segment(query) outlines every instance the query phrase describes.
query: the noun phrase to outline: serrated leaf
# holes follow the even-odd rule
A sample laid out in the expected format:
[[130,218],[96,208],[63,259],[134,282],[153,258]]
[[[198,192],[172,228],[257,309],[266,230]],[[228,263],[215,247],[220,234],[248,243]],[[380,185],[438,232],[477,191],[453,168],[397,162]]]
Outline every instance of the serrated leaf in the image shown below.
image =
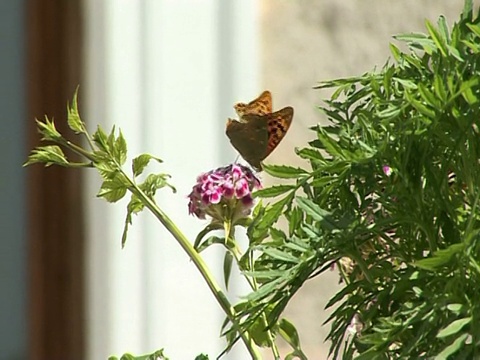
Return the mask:
[[319,222],[322,226],[328,230],[332,230],[339,229],[337,223],[332,217],[331,213],[323,209],[318,205],[311,200],[307,198],[301,197],[297,197],[296,202],[300,208],[304,210],[306,214],[312,217],[314,220]]
[[253,194],[254,197],[265,198],[269,198],[278,196],[296,188],[294,185],[277,185],[258,190],[256,190]]
[[95,142],[101,151],[108,153],[109,149],[108,143],[108,139],[107,135],[104,131],[100,126],[97,126],[97,130],[95,132],[92,136],[93,141]]
[[121,131],[119,131],[119,134],[115,141],[113,153],[115,158],[120,165],[122,165],[126,162],[127,156],[127,144],[123,135]]
[[145,204],[133,193],[132,192],[131,197],[129,204],[127,206],[128,211],[132,213],[132,214],[136,214],[144,210],[145,206]]
[[134,176],[136,177],[142,174],[144,169],[148,165],[151,160],[154,160],[162,164],[162,160],[159,158],[149,154],[141,154],[132,160],[132,171]]
[[343,159],[344,157],[344,149],[332,138],[322,131],[318,131],[317,134],[318,139],[321,143],[323,148],[327,151],[329,155]]
[[100,189],[96,197],[101,197],[105,199],[109,202],[113,203],[118,201],[124,197],[127,191],[127,186],[117,177],[110,180],[105,180],[102,184]]
[[333,183],[333,182],[338,180],[339,178],[336,176],[324,176],[316,178],[315,178],[311,181],[310,185],[313,187],[318,188],[320,188]]
[[436,337],[439,338],[444,338],[457,333],[466,325],[470,323],[472,320],[471,316],[466,318],[464,318],[456,320],[451,323],[446,327],[444,328],[439,331]]
[[300,157],[304,159],[311,160],[324,160],[324,158],[320,152],[320,151],[314,149],[308,148],[304,148],[302,149],[296,150],[296,154]]
[[140,189],[146,193],[152,199],[156,193],[156,191],[164,187],[169,187],[175,194],[176,190],[172,185],[168,183],[168,178],[171,177],[167,174],[149,174],[142,184],[138,185]]
[[99,172],[103,180],[110,180],[115,178],[119,174],[119,170],[113,165],[108,161],[103,160],[99,160],[95,162],[94,161],[94,166]]
[[277,178],[289,179],[290,178],[298,178],[307,174],[309,173],[305,170],[297,167],[297,168],[289,166],[269,165],[264,164],[263,167],[264,171],[270,175]]
[[67,166],[69,163],[60,147],[55,145],[50,145],[48,146],[44,146],[38,147],[32,151],[27,160],[22,166],[25,166],[37,163],[44,163],[46,167],[53,165]]
[[273,248],[271,248],[263,247],[262,252],[267,255],[276,260],[279,260],[284,262],[288,262],[296,264],[300,263],[299,262],[299,258],[294,256],[289,253]]
[[45,115],[45,119],[43,122],[38,120],[38,119],[35,120],[37,125],[38,130],[42,136],[42,140],[52,141],[57,142],[61,141],[61,139],[63,139],[62,135],[56,130],[55,125],[53,120],[54,119],[50,120]]
[[76,134],[84,133],[83,123],[82,123],[78,110],[78,104],[77,100],[78,92],[79,87],[77,87],[74,94],[71,106],[67,106],[67,121],[68,125],[72,131],[73,130]]
[[292,195],[290,194],[284,198],[275,203],[268,206],[263,215],[256,224],[256,231],[260,231],[264,229],[268,229],[271,225],[277,221],[279,217],[282,213],[284,208],[292,199]]

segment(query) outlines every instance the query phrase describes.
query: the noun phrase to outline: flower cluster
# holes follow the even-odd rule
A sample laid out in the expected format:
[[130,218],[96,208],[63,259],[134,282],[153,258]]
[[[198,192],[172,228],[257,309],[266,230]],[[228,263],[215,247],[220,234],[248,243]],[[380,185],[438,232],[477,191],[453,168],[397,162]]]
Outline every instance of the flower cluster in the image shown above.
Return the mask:
[[194,215],[201,219],[205,219],[207,214],[215,220],[223,221],[229,218],[233,222],[238,219],[248,216],[253,206],[253,199],[251,194],[254,189],[262,187],[260,181],[249,168],[239,164],[233,164],[228,166],[216,169],[198,176],[196,184],[189,195],[189,213]]

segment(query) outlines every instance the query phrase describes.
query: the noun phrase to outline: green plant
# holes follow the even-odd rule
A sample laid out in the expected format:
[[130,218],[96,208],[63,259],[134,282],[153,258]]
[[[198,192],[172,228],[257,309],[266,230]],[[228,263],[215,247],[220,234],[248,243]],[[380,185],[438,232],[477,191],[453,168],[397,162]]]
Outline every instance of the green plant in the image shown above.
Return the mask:
[[[192,190],[190,212],[200,217],[210,216],[211,220],[192,244],[155,203],[155,191],[170,186],[167,174],[151,174],[141,182],[137,179],[150,161],[161,161],[152,155],[143,154],[133,160],[131,177],[122,169],[126,159],[126,143],[121,133],[106,134],[99,128],[91,137],[80,118],[75,97],[68,114],[68,123],[73,131],[86,137],[90,148],[85,149],[64,139],[51,121],[37,122],[43,139],[55,144],[39,147],[33,151],[27,163],[96,168],[104,180],[98,196],[114,203],[130,192],[123,244],[134,213],[149,209],[170,232],[197,267],[226,315],[223,332],[227,341],[226,352],[240,339],[255,359],[260,358],[258,347],[269,347],[275,359],[280,357],[275,342],[277,336],[284,338],[293,349],[286,359],[305,358],[295,327],[281,316],[286,306],[304,282],[334,268],[339,270],[345,287],[326,304],[335,308],[330,318],[331,357],[346,359],[395,359],[399,358],[472,359],[480,356],[480,267],[479,233],[480,155],[480,19],[474,16],[472,2],[467,0],[460,20],[449,30],[444,17],[436,25],[426,22],[428,34],[409,34],[395,37],[408,45],[408,53],[391,44],[393,60],[380,70],[357,77],[323,82],[317,89],[334,88],[334,94],[320,108],[331,124],[312,127],[316,138],[296,153],[310,163],[310,169],[281,166],[264,166],[265,171],[274,177],[291,180],[292,184],[278,185],[255,191],[252,196],[264,199],[281,198],[265,205],[261,202],[254,208],[252,216],[237,202],[256,188],[254,175],[246,168],[233,166],[218,169],[205,175],[227,176],[233,171],[240,171],[247,180],[242,195],[215,194],[202,203],[203,190]],[[215,243],[225,247],[224,280],[226,287],[234,261],[253,291],[237,304],[232,304],[203,261],[199,253]],[[249,242],[248,248],[242,251],[235,240],[235,228],[245,227]],[[72,163],[66,157],[60,147],[72,150],[88,160],[84,163]]]
[[[428,34],[407,34],[395,38],[407,43],[410,50],[407,54],[391,44],[394,63],[387,63],[381,71],[353,78],[335,80],[322,83],[316,88],[334,88],[333,96],[319,109],[328,116],[329,126],[313,128],[317,137],[305,148],[298,150],[298,155],[310,162],[311,170],[282,167],[265,167],[266,171],[277,177],[296,179],[293,186],[284,185],[258,191],[256,196],[265,197],[283,196],[280,200],[264,208],[249,228],[251,250],[260,252],[252,274],[262,286],[257,292],[250,294],[243,314],[246,327],[257,314],[268,309],[270,323],[274,324],[291,298],[304,282],[336,265],[340,270],[345,286],[327,305],[336,307],[330,318],[331,357],[346,359],[446,358],[469,359],[480,357],[480,331],[477,325],[480,319],[480,216],[478,200],[480,192],[480,132],[480,33],[479,18],[473,18],[472,3],[467,1],[460,21],[449,31],[444,18],[440,17],[436,27],[427,21]],[[283,216],[288,222],[288,231],[272,227]]]

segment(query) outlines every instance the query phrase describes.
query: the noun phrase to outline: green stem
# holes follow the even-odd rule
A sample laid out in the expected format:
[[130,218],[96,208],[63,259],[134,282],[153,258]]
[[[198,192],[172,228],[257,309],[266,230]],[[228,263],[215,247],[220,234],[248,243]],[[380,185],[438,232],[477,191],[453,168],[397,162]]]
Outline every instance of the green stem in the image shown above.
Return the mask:
[[[142,202],[155,216],[172,235],[187,254],[199,271],[219,304],[231,322],[236,328],[240,329],[233,306],[230,303],[227,297],[216,282],[206,263],[186,237],[174,223],[155,203],[152,199],[147,196],[123,170],[119,163],[115,165],[129,183],[130,183],[129,190],[137,196]],[[261,359],[261,355],[258,351],[256,346],[248,333],[239,331],[242,339],[246,347],[253,359]],[[62,139],[63,141],[58,143],[64,146],[94,162],[95,158],[87,151],[73,143]]]
[[[124,174],[125,177],[131,182],[132,186],[130,189],[136,196],[140,198],[145,205],[156,217],[172,235],[187,254],[199,271],[219,304],[231,322],[239,329],[234,308],[230,303],[228,299],[214,279],[214,278],[207,265],[199,254],[190,242],[180,230],[166,214],[140,189]],[[247,332],[240,332],[241,337],[253,359],[261,359],[261,356],[252,340]]]

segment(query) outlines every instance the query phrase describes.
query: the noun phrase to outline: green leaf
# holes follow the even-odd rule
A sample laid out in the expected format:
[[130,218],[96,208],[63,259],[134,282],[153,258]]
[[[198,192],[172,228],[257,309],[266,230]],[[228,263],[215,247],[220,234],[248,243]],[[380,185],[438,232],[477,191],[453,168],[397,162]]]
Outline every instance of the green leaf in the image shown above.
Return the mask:
[[223,273],[225,286],[228,291],[229,286],[229,282],[231,273],[233,260],[233,256],[230,251],[226,251],[225,253],[223,265]]
[[255,191],[253,194],[254,197],[265,198],[269,198],[278,196],[283,194],[288,191],[292,190],[296,188],[294,185],[275,185],[277,186],[273,186]]
[[71,130],[72,130],[77,134],[84,133],[84,126],[80,118],[80,116],[78,110],[77,96],[79,87],[77,87],[74,94],[71,107],[67,105],[67,122]]
[[480,37],[480,24],[466,24],[467,27],[478,37]]
[[422,102],[415,99],[411,94],[405,92],[406,98],[411,105],[422,114],[428,117],[429,118],[435,118],[436,114],[434,110],[433,110],[427,106]]
[[390,50],[391,52],[395,61],[400,62],[401,58],[401,52],[397,46],[396,46],[392,43],[389,44]]
[[336,176],[320,176],[322,177],[315,178],[311,181],[310,185],[315,188],[320,188],[333,183],[336,181],[338,181],[338,177]]
[[57,143],[61,142],[63,138],[61,134],[56,130],[55,125],[53,119],[50,121],[46,116],[44,122],[40,121],[36,119],[37,128],[42,136],[42,140],[45,141],[52,141]]
[[465,307],[461,304],[457,304],[459,303],[455,304],[448,304],[447,307],[448,310],[453,312],[454,313],[459,314],[462,310]]
[[285,206],[292,201],[293,193],[291,193],[281,200],[275,203],[268,206],[264,213],[256,224],[255,231],[261,231],[264,229],[268,229],[271,225],[277,221],[279,217],[282,213]]
[[262,316],[258,316],[254,321],[252,325],[249,326],[248,332],[252,338],[256,345],[260,346],[261,347],[269,347],[270,342],[267,330],[267,325],[265,324]]
[[132,215],[140,212],[144,210],[145,206],[139,198],[133,193],[132,192],[130,200],[127,206],[127,212],[124,224],[124,228],[122,234],[122,243],[121,241],[122,248],[124,248],[127,238],[128,231],[129,227],[132,223]]
[[423,83],[419,83],[418,86],[419,93],[423,99],[426,103],[433,107],[439,107],[443,106],[441,104],[436,97]]
[[[135,356],[131,354],[127,353],[123,354],[120,360],[169,360],[164,354],[163,349],[162,349],[154,352],[154,353],[142,355]],[[111,356],[107,359],[112,360],[118,360],[118,358],[114,356]]]
[[463,21],[467,21],[471,20],[472,14],[473,4],[473,0],[465,0],[464,2],[464,6],[462,11],[461,18]]
[[46,167],[53,165],[67,166],[69,163],[60,147],[55,145],[50,145],[48,146],[42,146],[38,147],[32,151],[27,160],[22,166],[26,166],[37,163],[45,163]]
[[332,156],[337,157],[341,159],[344,159],[345,157],[344,153],[344,149],[332,138],[325,133],[320,129],[317,133],[318,140],[319,140],[327,152]]
[[409,43],[409,45],[414,47],[418,47],[422,49],[429,54],[433,53],[435,49],[435,43],[426,35],[422,33],[410,33],[408,34],[402,34],[393,36],[395,39]]
[[211,236],[209,237],[198,245],[196,249],[198,253],[199,252],[200,253],[212,245],[217,244],[225,246],[226,242],[225,237]]
[[285,262],[289,262],[294,264],[298,264],[299,262],[299,258],[288,253],[274,248],[265,247],[261,247],[262,249],[263,254],[267,255],[276,260],[279,260]]
[[146,193],[152,200],[156,193],[156,191],[164,187],[169,187],[175,194],[176,190],[168,181],[171,175],[165,174],[149,174],[142,184],[138,185],[140,189]]
[[301,158],[309,160],[323,160],[324,158],[321,153],[317,150],[309,148],[305,148],[297,150],[296,149],[296,154]]
[[115,141],[113,152],[115,158],[120,165],[122,165],[126,162],[127,156],[127,144],[124,137],[123,136],[122,132],[120,131],[118,136],[116,140]]
[[263,168],[265,172],[274,177],[278,178],[282,178],[286,179],[291,178],[298,178],[309,173],[305,170],[300,168],[296,168],[289,166],[269,165],[265,165],[264,163]]
[[299,348],[300,346],[300,341],[297,330],[296,329],[294,325],[286,319],[282,318],[279,323],[280,334],[282,335],[282,338],[294,348]]
[[473,90],[472,87],[477,86],[478,82],[478,79],[473,79],[463,82],[460,90],[462,97],[467,101],[469,105],[473,105],[477,103],[478,99]]
[[119,172],[119,170],[111,161],[105,160],[97,160],[104,156],[98,152],[94,153],[97,159],[93,164],[100,174],[103,180],[109,180],[113,179],[118,176]]
[[100,151],[99,153],[102,153],[109,154],[110,150],[108,143],[108,137],[107,135],[100,126],[97,126],[97,130],[95,132],[92,136],[92,138],[95,143],[98,147]]
[[109,202],[113,203],[118,201],[124,197],[128,189],[126,184],[122,180],[121,181],[119,175],[113,179],[109,180],[105,180],[102,184],[100,190],[97,195],[97,197],[101,197],[105,199]]
[[442,78],[439,74],[435,74],[434,79],[434,90],[436,95],[440,100],[444,104],[447,100],[447,95],[445,90],[445,86]]
[[331,230],[340,229],[336,222],[333,218],[330,212],[326,211],[316,204],[311,200],[307,198],[301,197],[297,197],[296,202],[300,208],[304,210],[307,215],[311,216],[315,220],[321,223],[326,229]]
[[437,24],[439,32],[440,33],[442,38],[446,40],[444,41],[448,44],[450,36],[449,37],[449,32],[445,16],[441,15],[440,15],[438,19]]
[[440,330],[437,335],[436,337],[439,338],[444,338],[457,333],[466,325],[472,322],[472,317],[466,317],[468,318],[464,318],[456,320],[451,323],[446,327]]
[[442,56],[446,57],[448,52],[447,50],[446,43],[446,39],[441,36],[441,32],[440,34],[437,29],[427,20],[426,21],[426,27],[431,37],[440,51],[442,55]]
[[467,340],[468,336],[468,334],[462,334],[462,335],[458,337],[455,341],[448,346],[440,353],[435,357],[435,360],[446,360],[450,359],[450,356],[454,354],[459,350],[463,348],[466,340]]
[[162,160],[159,158],[149,154],[141,154],[132,160],[132,171],[135,177],[136,177],[142,174],[144,169],[149,163],[152,159],[162,164]]
[[423,269],[432,271],[439,267],[444,265],[448,263],[452,258],[456,254],[461,252],[464,250],[464,246],[463,242],[458,244],[454,244],[445,249],[440,250],[435,252],[432,257],[423,259],[413,263],[413,265]]
[[199,247],[202,239],[209,233],[216,230],[220,230],[223,229],[223,224],[222,224],[218,222],[211,222],[203,229],[199,232],[194,242],[194,247],[197,252],[200,252]]
[[284,340],[295,350],[288,356],[284,359],[293,359],[298,358],[302,360],[306,360],[308,359],[301,349],[299,336],[297,331],[294,325],[286,319],[282,318],[279,322],[279,333]]
[[[196,360],[209,360],[209,359],[208,355],[204,354],[200,354],[196,356],[195,359]],[[157,359],[153,359],[151,360],[155,360]]]

